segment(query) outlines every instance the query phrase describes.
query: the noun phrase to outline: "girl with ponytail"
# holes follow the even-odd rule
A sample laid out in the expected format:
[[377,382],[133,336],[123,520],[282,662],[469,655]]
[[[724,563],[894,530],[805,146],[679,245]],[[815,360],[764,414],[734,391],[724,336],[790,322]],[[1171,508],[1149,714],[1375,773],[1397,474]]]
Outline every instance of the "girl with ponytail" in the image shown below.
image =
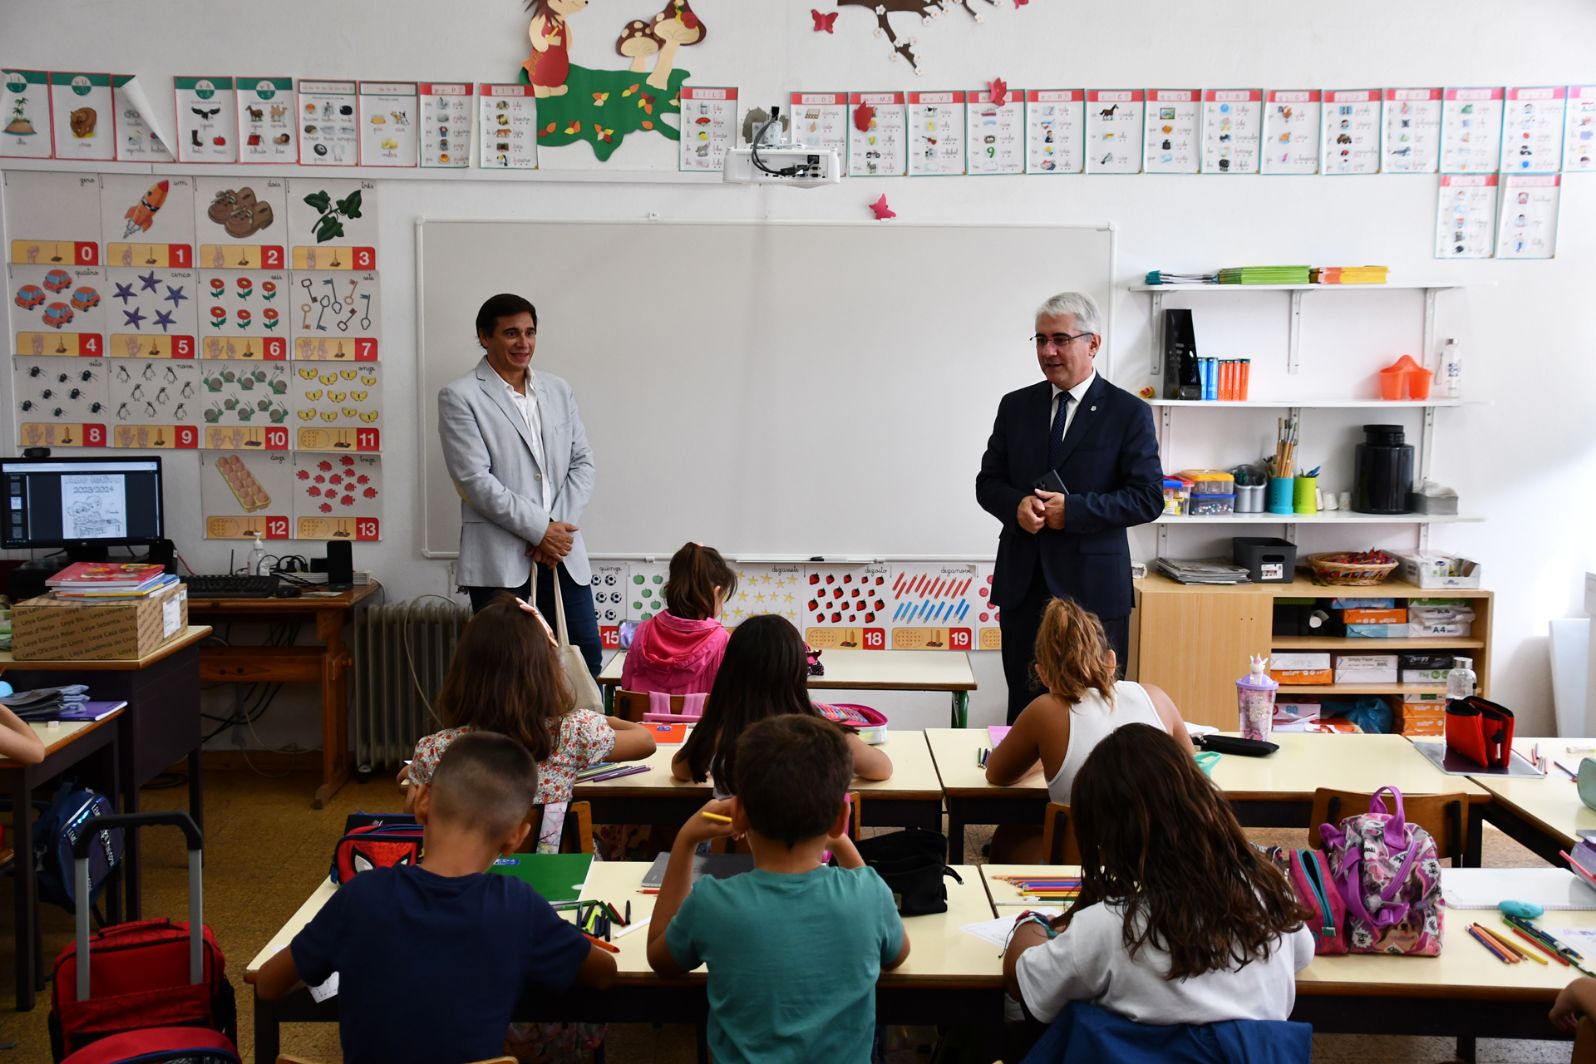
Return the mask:
[[737,581],[734,573],[716,549],[689,542],[672,556],[664,589],[666,608],[641,624],[635,633],[623,666],[621,686],[624,690],[673,694],[708,693],[712,687],[730,635],[719,619],[725,602],[735,593]]

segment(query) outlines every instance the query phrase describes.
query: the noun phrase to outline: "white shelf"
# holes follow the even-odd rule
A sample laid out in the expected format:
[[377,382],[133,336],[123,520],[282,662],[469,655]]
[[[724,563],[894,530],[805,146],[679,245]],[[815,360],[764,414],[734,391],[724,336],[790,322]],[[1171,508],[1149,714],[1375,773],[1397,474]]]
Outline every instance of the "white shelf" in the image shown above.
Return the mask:
[[1215,401],[1158,399],[1144,400],[1151,407],[1208,408],[1313,409],[1345,408],[1349,409],[1404,408],[1413,409],[1486,405],[1489,401],[1451,398],[1436,398],[1425,400],[1326,399]]
[[1288,291],[1359,291],[1449,289],[1469,287],[1471,282],[1453,281],[1434,281],[1430,282],[1390,282],[1383,284],[1292,284],[1275,285],[1215,284],[1172,284],[1154,285],[1142,284],[1129,286],[1131,291],[1156,293],[1187,292]]
[[1160,516],[1154,523],[1160,526],[1207,524],[1253,525],[1258,524],[1392,524],[1415,525],[1449,523],[1475,523],[1483,521],[1483,517],[1464,515],[1419,514],[1377,515],[1336,510],[1307,514],[1287,514],[1255,513],[1184,516]]

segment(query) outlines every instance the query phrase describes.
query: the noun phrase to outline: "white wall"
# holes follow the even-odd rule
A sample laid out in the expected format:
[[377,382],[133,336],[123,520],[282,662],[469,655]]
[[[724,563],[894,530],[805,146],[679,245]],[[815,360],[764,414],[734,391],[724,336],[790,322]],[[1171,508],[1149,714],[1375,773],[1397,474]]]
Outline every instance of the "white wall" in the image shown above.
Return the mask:
[[[544,154],[546,169],[574,169],[569,181],[384,180],[379,187],[387,401],[387,540],[356,555],[399,599],[449,590],[447,565],[420,560],[412,469],[418,441],[404,413],[415,408],[412,223],[417,217],[854,219],[883,191],[904,220],[1079,223],[1109,220],[1119,228],[1118,284],[1134,284],[1148,268],[1194,269],[1252,262],[1388,263],[1397,277],[1459,279],[1490,284],[1450,298],[1442,333],[1467,339],[1466,387],[1493,405],[1441,412],[1436,475],[1462,490],[1465,508],[1489,515],[1486,523],[1438,529],[1433,544],[1478,558],[1498,595],[1492,680],[1499,698],[1522,711],[1524,733],[1551,728],[1546,621],[1578,610],[1579,576],[1596,562],[1590,530],[1596,462],[1589,431],[1596,381],[1578,315],[1596,268],[1596,176],[1568,178],[1556,262],[1440,264],[1430,258],[1435,202],[1434,177],[1296,178],[1142,176],[854,180],[818,191],[760,190],[680,180],[674,172],[674,142],[628,143],[602,169],[582,145]],[[1362,0],[1315,6],[1248,0],[1178,5],[1159,0],[990,6],[977,26],[959,9],[917,28],[923,76],[889,60],[864,11],[844,10],[832,36],[811,32],[810,0],[694,0],[712,34],[680,60],[700,83],[738,85],[745,101],[776,100],[792,89],[972,88],[1000,75],[1012,86],[1348,87],[1457,84],[1549,84],[1596,80],[1587,45],[1596,35],[1596,9],[1582,0],[1548,0],[1511,11],[1483,0],[1394,4]],[[177,74],[236,72],[386,78],[511,80],[525,52],[524,17],[517,2],[278,3],[259,9],[181,1],[8,0],[0,64],[136,73],[163,87]],[[1338,324],[1323,357],[1366,356],[1375,342],[1417,344],[1416,297],[1391,293],[1368,305],[1370,335]],[[614,35],[625,20],[650,14],[655,3],[599,0],[573,19],[576,62],[612,66]],[[1123,379],[1145,362],[1146,297],[1123,292],[1116,301],[1110,345]],[[1010,360],[1015,387],[1034,379],[1025,321],[992,321],[990,349],[971,356]],[[200,541],[194,500],[170,499],[180,549],[199,570],[225,566],[228,545]],[[1171,466],[1228,453],[1227,422],[1191,413]],[[314,707],[285,697],[260,730],[262,741],[315,743]],[[1001,714],[1002,685],[994,654],[978,664],[977,720]],[[925,283],[941,267],[1002,269],[1001,264],[908,263],[900,283]],[[978,454],[951,457],[948,476],[972,478]],[[601,467],[626,458],[614,441],[595,440]],[[970,396],[970,417],[988,420],[997,396]],[[1363,546],[1362,537],[1325,542],[1323,532],[1302,537],[1306,546]],[[1327,447],[1359,419],[1324,422]],[[1015,279],[1043,296],[1053,291],[1047,276]],[[515,277],[483,277],[483,291],[515,287]],[[1189,529],[1175,549],[1194,554],[1203,537]],[[556,313],[559,292],[528,293]],[[924,709],[924,723],[941,715],[941,700]],[[949,313],[981,314],[950,300]],[[906,390],[944,382],[907,380]]]

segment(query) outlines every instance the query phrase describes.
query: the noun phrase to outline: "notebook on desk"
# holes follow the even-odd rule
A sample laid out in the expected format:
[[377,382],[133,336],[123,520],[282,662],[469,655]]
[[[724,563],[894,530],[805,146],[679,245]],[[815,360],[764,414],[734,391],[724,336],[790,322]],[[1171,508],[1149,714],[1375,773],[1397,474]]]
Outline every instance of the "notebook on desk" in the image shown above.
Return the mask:
[[[694,856],[693,875],[694,882],[706,875],[716,879],[725,879],[752,870],[754,866],[752,854],[702,854]],[[660,853],[655,859],[643,877],[641,886],[645,889],[657,889],[662,885],[670,853]]]
[[498,858],[490,868],[492,873],[514,876],[528,883],[550,903],[582,899],[585,892],[585,885],[593,859],[592,854],[553,854],[527,853]]
[[1596,890],[1566,868],[1452,868],[1442,867],[1441,872],[1442,894],[1448,907],[1468,909],[1493,909],[1505,899],[1534,903],[1549,911],[1596,910]]

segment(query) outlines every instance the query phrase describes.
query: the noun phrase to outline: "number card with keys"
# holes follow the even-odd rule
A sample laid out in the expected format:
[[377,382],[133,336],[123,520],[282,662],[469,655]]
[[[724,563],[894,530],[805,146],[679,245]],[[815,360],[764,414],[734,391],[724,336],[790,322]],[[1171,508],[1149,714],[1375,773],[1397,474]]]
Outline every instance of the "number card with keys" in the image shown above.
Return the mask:
[[344,366],[322,363],[299,363],[294,365],[292,387],[296,450],[373,453],[381,450],[381,371],[374,365]]
[[286,452],[258,453],[238,451],[208,452],[200,454],[201,509],[204,519],[205,537],[209,539],[251,539],[256,538],[285,540],[290,537],[293,482],[292,460]]
[[373,362],[378,361],[381,314],[378,277],[374,272],[314,272],[295,270],[292,280],[291,316],[292,358],[298,360]]
[[365,542],[380,539],[382,507],[381,459],[367,455],[332,455],[300,453],[294,455],[293,489],[294,538],[318,540],[340,539]]
[[14,398],[16,403],[19,438],[23,447],[107,447],[106,417],[108,396],[106,363],[99,359],[57,358],[17,358],[14,363]]
[[282,361],[288,357],[292,299],[288,276],[284,270],[201,270],[199,285],[199,357],[209,360]]

